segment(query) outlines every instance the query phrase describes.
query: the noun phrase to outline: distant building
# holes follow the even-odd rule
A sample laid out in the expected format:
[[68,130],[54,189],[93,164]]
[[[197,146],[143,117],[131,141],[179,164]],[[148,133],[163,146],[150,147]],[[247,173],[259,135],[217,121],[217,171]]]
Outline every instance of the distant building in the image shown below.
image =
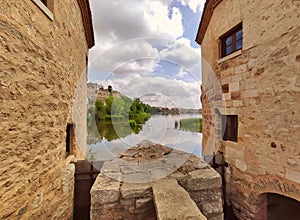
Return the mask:
[[110,89],[102,89],[104,88],[100,89],[99,90],[97,94],[97,98],[96,99],[101,101],[101,102],[105,103],[106,98],[110,96],[117,97],[115,98],[119,98],[121,97],[121,93],[117,91],[113,90],[110,93]]
[[[86,71],[88,55],[88,49],[94,45],[94,41],[89,4],[87,0],[71,0],[65,1],[43,0],[2,0],[0,8],[0,114],[1,121],[0,134],[0,149],[1,153],[0,168],[0,219],[72,219],[74,190],[74,160],[85,156],[80,148],[84,149],[86,145]],[[81,108],[71,108],[75,105]]]
[[225,196],[227,205],[231,205],[236,216],[240,219],[300,219],[299,213],[300,201],[300,78],[300,1],[273,0],[265,1],[253,0],[249,1],[231,0],[207,0],[205,6],[196,41],[201,45],[202,57],[202,78],[203,151],[210,153],[217,151],[229,165],[225,170],[224,180]]
[[98,93],[99,91],[104,89],[104,87],[103,86],[96,83],[88,83],[87,86],[87,90],[88,104],[94,104],[97,98]]

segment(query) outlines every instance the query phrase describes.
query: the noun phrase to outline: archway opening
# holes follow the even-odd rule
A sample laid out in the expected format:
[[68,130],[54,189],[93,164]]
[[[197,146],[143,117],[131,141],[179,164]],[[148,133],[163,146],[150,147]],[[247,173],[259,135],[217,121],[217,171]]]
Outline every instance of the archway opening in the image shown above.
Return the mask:
[[284,219],[293,220],[299,220],[300,218],[300,202],[291,198],[287,197],[277,194],[272,193],[268,193],[267,196],[267,203],[268,201],[267,208],[267,212],[268,220],[280,220]]

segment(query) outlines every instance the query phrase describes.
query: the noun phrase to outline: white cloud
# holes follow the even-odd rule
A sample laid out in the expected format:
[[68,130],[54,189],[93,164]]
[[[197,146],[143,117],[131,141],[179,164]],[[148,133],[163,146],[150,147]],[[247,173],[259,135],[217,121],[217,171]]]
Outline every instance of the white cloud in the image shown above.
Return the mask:
[[175,40],[178,37],[182,36],[183,34],[182,15],[179,9],[174,7],[170,10],[172,11],[170,18],[168,16],[169,13],[168,6],[163,5],[159,2],[152,2],[147,4],[147,7],[145,15],[146,20],[148,21],[149,27],[152,33],[157,33],[154,35],[161,37],[167,38]]
[[183,68],[186,73],[187,71],[190,75],[192,77],[199,80],[201,69],[201,59],[200,54],[201,52],[199,48],[192,48],[190,45],[190,40],[189,40],[185,38],[181,38],[176,42],[172,44],[171,44],[166,48],[160,51],[160,57],[163,59],[169,60],[175,63],[179,66]]
[[184,77],[188,76],[189,75],[188,72],[184,71],[185,70],[181,68],[177,74],[176,75],[177,78],[184,79]]
[[[164,106],[170,106],[173,102],[177,107],[200,108],[200,103],[199,99],[200,93],[199,83],[194,81],[200,81],[201,66],[200,49],[191,48],[191,43],[189,39],[182,37],[184,32],[183,21],[183,15],[179,8],[175,7],[170,7],[172,0],[102,0],[90,0],[95,34],[96,44],[90,51],[89,64],[94,74],[101,73],[100,79],[108,79],[104,82],[99,82],[106,86],[110,84],[117,90],[122,92],[126,91],[126,95],[133,97],[140,97],[146,94],[155,93],[156,95],[147,95],[143,97],[148,103]],[[161,77],[149,77],[160,74],[158,71],[160,61],[164,61],[174,63],[180,67],[180,71],[170,74],[175,76],[178,80]],[[183,2],[181,4],[187,5],[194,11],[199,10],[203,1],[185,0],[175,0]]]
[[169,8],[170,0],[129,0],[131,1],[123,0],[105,0],[101,1],[95,0],[91,0],[91,6],[93,17],[94,28],[96,37],[96,46],[91,50],[98,50],[98,53],[113,46],[114,45],[127,40],[142,37],[161,37],[174,40],[183,34],[182,15],[178,8],[173,8],[173,12],[171,17],[169,17]]
[[107,50],[103,53],[98,54],[94,51],[91,51],[91,55],[94,58],[90,58],[89,62],[92,67],[99,70],[100,72],[108,74],[112,73],[119,74],[126,74],[141,73],[145,72],[154,71],[158,61],[159,53],[158,49],[154,48],[150,43],[142,39],[136,39],[138,40],[127,41],[126,43],[120,44]]
[[206,0],[180,0],[180,1],[182,5],[186,5],[190,7],[191,10],[195,13],[200,11],[204,6]]

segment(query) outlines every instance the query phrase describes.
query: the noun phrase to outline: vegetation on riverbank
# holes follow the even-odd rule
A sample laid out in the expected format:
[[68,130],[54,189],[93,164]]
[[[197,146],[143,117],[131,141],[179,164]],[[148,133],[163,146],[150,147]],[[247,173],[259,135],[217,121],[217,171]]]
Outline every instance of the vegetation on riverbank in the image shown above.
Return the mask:
[[[180,129],[183,130],[187,130],[189,131],[202,133],[202,118],[190,118],[188,119],[184,119],[180,120],[179,125],[180,125]],[[175,123],[175,128],[176,126],[176,121]],[[178,127],[178,124],[177,125]]]
[[105,100],[105,104],[99,100],[96,100],[95,107],[90,107],[88,110],[88,123],[93,120],[93,114],[96,121],[103,121],[124,122],[128,122],[133,128],[138,124],[143,124],[151,115],[152,109],[150,105],[144,103],[137,98],[133,100],[126,96],[116,97],[112,96],[108,96]]

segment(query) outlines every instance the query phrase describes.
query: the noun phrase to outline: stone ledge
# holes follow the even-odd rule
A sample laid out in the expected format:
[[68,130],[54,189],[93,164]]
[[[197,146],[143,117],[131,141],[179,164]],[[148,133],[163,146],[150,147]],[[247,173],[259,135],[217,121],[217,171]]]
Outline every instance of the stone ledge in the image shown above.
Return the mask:
[[119,200],[119,196],[120,182],[111,178],[108,177],[102,174],[99,174],[90,192],[91,194],[91,204],[104,204],[111,203],[115,202]]
[[222,182],[220,176],[215,170],[211,169],[203,169],[199,170],[193,171],[189,173],[189,178],[187,181],[187,189],[193,191],[216,188],[221,188],[222,184]]
[[184,219],[206,220],[206,218],[200,211],[195,203],[191,198],[187,192],[179,185],[175,179],[168,179],[170,180],[165,180],[157,182],[153,184],[153,191],[154,199],[157,215],[158,220]]

